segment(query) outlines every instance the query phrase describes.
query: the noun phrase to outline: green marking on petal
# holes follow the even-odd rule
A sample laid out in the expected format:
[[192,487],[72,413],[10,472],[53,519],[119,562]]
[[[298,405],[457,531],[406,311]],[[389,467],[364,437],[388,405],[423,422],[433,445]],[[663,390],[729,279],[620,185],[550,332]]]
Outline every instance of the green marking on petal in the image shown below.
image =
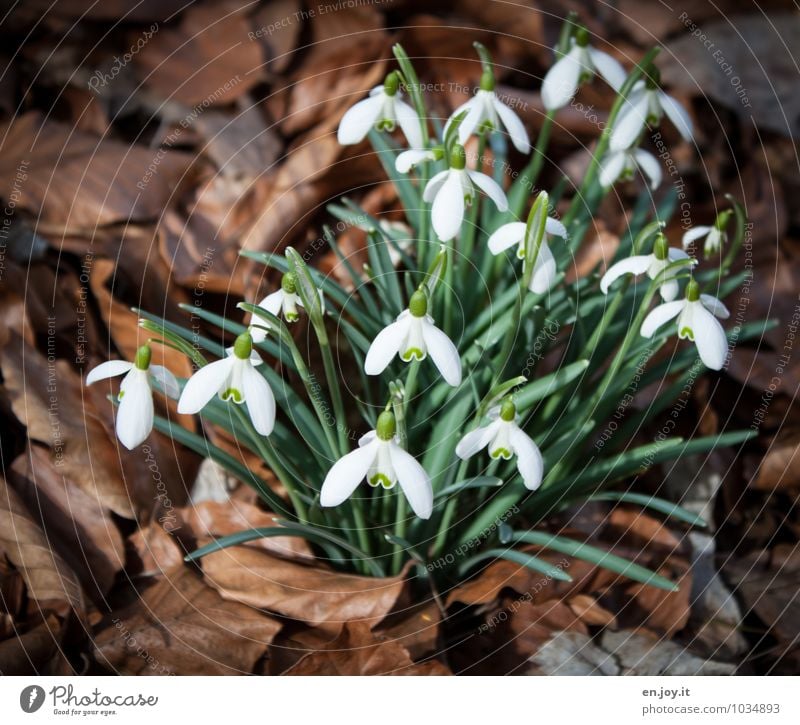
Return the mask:
[[413,348],[409,348],[401,354],[401,359],[405,362],[410,362],[414,359],[420,361],[425,358],[425,353],[418,348],[411,347]]
[[242,392],[237,389],[233,388],[229,388],[221,393],[221,397],[223,401],[227,401],[232,400],[238,404],[242,403],[244,399]]
[[495,460],[502,458],[504,460],[510,460],[513,455],[511,451],[502,447],[500,447],[490,451],[490,457]]
[[690,327],[682,327],[679,332],[679,337],[682,339],[689,339],[693,341],[695,340],[694,334]]
[[389,119],[380,119],[376,124],[376,130],[381,131],[393,132],[395,128],[395,124],[393,120]]
[[369,486],[376,487],[380,486],[388,490],[393,488],[394,484],[385,474],[377,473],[368,479]]
[[295,322],[299,320],[299,314],[295,312],[285,312],[285,317],[286,321],[291,323]]

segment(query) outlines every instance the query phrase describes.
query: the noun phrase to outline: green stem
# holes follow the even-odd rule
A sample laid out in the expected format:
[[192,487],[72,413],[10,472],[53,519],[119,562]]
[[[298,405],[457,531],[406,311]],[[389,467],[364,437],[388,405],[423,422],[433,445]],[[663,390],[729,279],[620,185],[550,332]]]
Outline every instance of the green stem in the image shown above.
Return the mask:
[[343,455],[349,451],[349,443],[347,437],[347,421],[340,389],[336,375],[336,371],[328,336],[323,322],[319,327],[314,326],[322,355],[324,369],[336,420],[336,427],[340,454]]

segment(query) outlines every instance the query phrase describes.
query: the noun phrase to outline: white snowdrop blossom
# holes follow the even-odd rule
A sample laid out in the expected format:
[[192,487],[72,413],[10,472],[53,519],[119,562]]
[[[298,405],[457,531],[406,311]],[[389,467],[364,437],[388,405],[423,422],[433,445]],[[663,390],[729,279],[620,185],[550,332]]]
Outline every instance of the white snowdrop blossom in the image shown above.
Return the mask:
[[400,79],[396,71],[388,74],[383,85],[375,87],[370,93],[369,97],[355,104],[345,113],[340,122],[337,137],[340,144],[349,145],[360,143],[372,129],[391,132],[399,125],[411,147],[417,149],[423,147],[423,136],[419,118],[414,109],[400,98],[399,89]]
[[598,72],[615,91],[619,90],[626,78],[626,73],[622,65],[610,55],[589,45],[588,31],[581,27],[572,41],[572,48],[553,65],[544,77],[541,93],[544,105],[547,111],[560,109],[572,99],[581,83],[590,81]]
[[443,152],[441,148],[437,147],[433,149],[409,149],[398,154],[395,163],[395,167],[399,173],[408,173],[414,167],[426,161],[437,161],[443,157]]
[[[547,242],[543,238],[535,261],[529,289],[536,294],[544,294],[552,287],[557,275],[556,262]],[[525,240],[526,224],[522,222],[512,222],[501,226],[491,235],[488,241],[489,250],[495,255],[499,254],[517,244],[517,257],[521,259],[525,258]],[[566,239],[567,231],[563,224],[553,217],[547,217],[545,224],[545,233]]]
[[705,238],[703,250],[706,257],[716,253],[723,245],[727,243],[727,234],[725,230],[731,214],[731,210],[727,210],[720,213],[712,226],[697,226],[692,228],[685,232],[682,238],[683,247],[686,248],[693,244],[697,240]]
[[696,263],[686,252],[677,248],[669,248],[667,241],[663,234],[659,234],[654,245],[653,253],[646,255],[635,255],[621,260],[610,267],[600,280],[600,288],[603,294],[607,294],[611,284],[625,274],[639,275],[645,273],[653,280],[664,278],[659,290],[662,300],[669,301],[674,300],[678,294],[679,288],[677,280],[667,278],[666,268],[678,261],[683,260],[690,266]]
[[148,436],[153,429],[154,413],[151,381],[155,380],[168,397],[177,398],[180,393],[180,387],[175,377],[168,369],[158,365],[151,365],[151,351],[149,346],[145,345],[138,348],[134,362],[119,360],[108,361],[97,366],[87,375],[86,384],[90,385],[100,380],[124,374],[117,397],[119,404],[116,419],[116,434],[121,443],[130,450],[141,444]]
[[384,411],[378,418],[376,429],[366,434],[359,440],[357,449],[345,455],[334,464],[323,482],[320,494],[320,505],[324,507],[338,506],[350,497],[360,482],[366,479],[370,486],[391,489],[399,482],[402,491],[415,514],[422,519],[430,518],[433,508],[433,493],[429,476],[415,458],[401,447],[395,435],[396,421],[392,412]]
[[[299,319],[299,308],[303,307],[302,301],[296,290],[296,279],[294,273],[288,272],[283,275],[280,289],[266,296],[257,306],[278,317],[282,314],[286,322],[293,323]],[[263,342],[270,327],[269,321],[254,313],[251,318],[251,322],[248,330],[254,343]],[[320,291],[320,300],[324,303],[321,289]]]
[[725,319],[729,317],[729,312],[723,303],[711,295],[700,294],[699,286],[695,280],[691,280],[687,286],[685,299],[663,303],[652,310],[645,319],[641,328],[642,337],[651,338],[658,328],[678,316],[677,328],[679,339],[690,339],[695,343],[701,360],[705,366],[716,371],[722,369],[728,352],[727,339],[723,328],[715,317]]
[[509,460],[515,455],[518,470],[523,480],[525,487],[533,491],[540,486],[543,474],[543,459],[539,449],[535,443],[516,423],[516,409],[511,399],[506,399],[498,412],[490,413],[490,417],[494,418],[490,424],[467,433],[459,442],[456,448],[456,453],[461,459],[465,460],[475,455],[486,447],[491,458]]
[[412,296],[408,308],[401,313],[395,321],[379,332],[370,346],[365,361],[365,372],[369,375],[377,375],[383,372],[397,354],[405,363],[414,360],[423,360],[430,354],[432,361],[446,382],[453,387],[458,386],[462,381],[461,361],[456,347],[446,334],[434,325],[434,321],[427,313],[427,299],[423,291],[417,290]]
[[691,119],[685,109],[672,97],[663,92],[658,86],[659,79],[657,70],[652,69],[648,79],[635,84],[616,120],[610,136],[610,150],[615,151],[627,149],[636,143],[640,133],[647,125],[657,126],[665,114],[669,118],[686,141],[692,141],[693,128]]
[[222,401],[233,401],[236,405],[246,404],[249,417],[256,431],[261,435],[269,436],[273,430],[276,414],[276,408],[274,394],[264,377],[253,368],[263,363],[259,355],[252,350],[252,336],[247,331],[238,336],[232,349],[227,350],[228,356],[199,368],[186,383],[178,404],[178,412],[184,414],[194,414],[200,412],[216,394]]
[[651,189],[656,191],[662,180],[662,172],[661,167],[657,159],[647,151],[638,149],[624,149],[608,152],[602,161],[599,179],[602,186],[609,187],[621,178],[626,179],[631,178],[637,166],[648,180]]
[[502,213],[508,210],[508,201],[501,187],[489,176],[480,172],[466,169],[466,158],[463,146],[454,144],[450,157],[450,168],[437,174],[428,182],[423,193],[423,200],[428,203],[432,203],[432,226],[441,241],[448,241],[457,235],[461,228],[466,207],[471,205],[474,199],[476,186],[488,195]]
[[458,128],[458,137],[463,146],[473,133],[480,134],[489,131],[506,131],[517,150],[526,154],[530,152],[530,141],[524,125],[516,113],[497,96],[492,71],[488,68],[482,75],[479,89],[471,99],[454,110],[445,127],[444,133],[447,137],[447,131],[453,121],[457,116],[466,112]]

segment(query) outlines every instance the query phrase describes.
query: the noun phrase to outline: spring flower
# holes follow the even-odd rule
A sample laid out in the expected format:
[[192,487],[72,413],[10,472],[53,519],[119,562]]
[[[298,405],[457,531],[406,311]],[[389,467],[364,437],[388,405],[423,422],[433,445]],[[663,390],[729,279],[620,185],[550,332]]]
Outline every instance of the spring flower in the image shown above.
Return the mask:
[[175,377],[168,369],[158,365],[151,365],[151,348],[145,345],[138,348],[133,362],[118,360],[107,361],[94,368],[87,376],[86,383],[90,385],[99,380],[125,374],[118,395],[119,406],[116,419],[116,435],[125,447],[131,450],[142,443],[152,431],[154,415],[151,380],[155,380],[169,397],[177,398],[181,390]]
[[[556,263],[547,241],[543,238],[535,262],[529,290],[537,294],[544,294],[550,289],[556,277],[557,272]],[[488,241],[489,250],[495,255],[499,254],[517,244],[517,257],[521,259],[525,258],[525,240],[526,224],[522,222],[512,222],[501,226],[491,235]],[[566,239],[567,231],[563,224],[553,217],[547,217],[545,224],[545,233]]]
[[184,414],[195,414],[204,408],[216,394],[224,401],[232,400],[237,405],[246,403],[249,416],[254,427],[259,434],[266,436],[270,435],[274,426],[276,414],[275,398],[271,389],[263,376],[253,369],[263,362],[257,354],[253,354],[251,333],[245,332],[238,336],[232,349],[229,348],[227,357],[203,366],[187,381],[178,404],[178,412]]
[[686,232],[682,238],[682,243],[684,248],[688,247],[694,242],[705,237],[703,252],[706,257],[713,255],[727,242],[727,234],[725,230],[732,212],[729,209],[720,213],[712,226],[700,226],[694,227]]
[[443,158],[443,151],[439,146],[432,149],[409,149],[398,154],[395,163],[395,167],[399,173],[408,173],[412,168],[425,161],[435,161]]
[[357,144],[362,141],[373,127],[377,130],[393,131],[398,123],[412,148],[422,148],[423,138],[419,118],[413,108],[398,97],[400,81],[399,75],[394,71],[387,75],[383,85],[373,88],[368,98],[357,103],[346,112],[340,122],[337,137],[340,144],[345,145]]
[[433,362],[447,383],[452,386],[458,386],[462,381],[461,362],[456,347],[446,334],[435,326],[433,320],[427,313],[427,299],[423,290],[417,290],[411,297],[408,308],[399,315],[396,320],[381,331],[376,337],[368,350],[365,362],[365,372],[370,375],[378,375],[387,367],[396,354],[405,362],[409,362],[413,359],[424,360],[429,352]]
[[442,242],[454,238],[461,228],[466,207],[472,204],[475,193],[474,184],[489,196],[502,213],[508,209],[507,199],[501,187],[490,177],[480,172],[466,169],[466,156],[463,146],[454,143],[450,158],[450,168],[435,175],[426,185],[423,195],[423,200],[428,203],[432,203],[432,223],[434,230]]
[[581,26],[572,42],[572,48],[557,61],[544,77],[541,93],[544,105],[547,111],[560,109],[568,103],[575,94],[580,84],[592,79],[596,73],[600,74],[616,92],[620,89],[626,78],[625,70],[619,62],[611,56],[590,46],[588,31]]
[[[282,313],[285,320],[290,323],[296,322],[299,318],[298,307],[303,307],[302,301],[296,290],[297,283],[294,273],[288,272],[283,275],[281,283],[281,289],[268,295],[257,305],[277,317]],[[254,343],[263,342],[270,326],[266,319],[260,317],[256,320],[251,317],[251,324],[248,330]],[[322,300],[322,293],[320,289],[320,297]],[[255,313],[252,317],[259,317]]]
[[658,87],[660,77],[657,69],[651,69],[649,78],[635,84],[614,125],[610,140],[610,150],[615,151],[627,149],[635,143],[641,131],[648,125],[657,125],[665,113],[686,141],[692,141],[692,123],[688,114],[678,102]]
[[489,414],[495,419],[487,426],[478,428],[468,433],[461,439],[456,448],[456,453],[461,459],[465,460],[473,456],[486,447],[491,458],[509,460],[516,454],[517,460],[517,467],[526,488],[533,491],[540,486],[543,474],[543,460],[540,450],[534,442],[516,423],[516,409],[511,398],[506,398],[498,411]]
[[473,133],[479,134],[494,130],[501,131],[505,128],[514,146],[522,153],[527,154],[530,150],[530,142],[526,129],[516,113],[499,99],[494,89],[495,83],[492,71],[487,68],[482,75],[479,89],[474,97],[457,108],[452,114],[445,127],[444,135],[455,117],[466,112],[458,129],[459,142],[464,145]]
[[[609,268],[600,280],[600,287],[603,294],[607,294],[611,284],[626,273],[636,275],[647,273],[648,277],[653,280],[664,276],[665,269],[671,264],[680,260],[686,260],[687,266],[696,263],[683,250],[675,248],[669,248],[667,241],[663,234],[659,234],[656,239],[652,253],[647,255],[635,255],[622,260],[616,263]],[[679,289],[677,280],[665,278],[659,289],[662,299],[668,302],[674,300],[678,293]]]
[[649,179],[651,190],[657,189],[662,180],[662,172],[661,167],[657,159],[647,151],[638,149],[623,149],[615,151],[609,151],[601,163],[601,169],[599,179],[602,186],[609,187],[621,178],[625,179],[631,178],[637,167],[641,170],[642,174]]
[[418,462],[400,446],[395,435],[396,423],[394,415],[385,410],[378,418],[376,429],[364,435],[358,442],[358,448],[339,459],[329,471],[322,485],[319,504],[324,507],[337,506],[350,497],[360,482],[365,479],[371,487],[380,486],[387,490],[393,488],[398,481],[402,491],[416,515],[423,519],[429,519],[433,508],[433,493],[429,476]]
[[689,339],[695,342],[701,361],[710,369],[719,370],[723,367],[728,351],[727,339],[724,330],[716,317],[724,319],[729,318],[729,312],[722,302],[710,295],[700,294],[698,282],[691,279],[687,286],[685,299],[662,304],[651,311],[644,320],[641,329],[642,336],[649,338],[653,336],[658,328],[678,315],[678,334],[680,339]]

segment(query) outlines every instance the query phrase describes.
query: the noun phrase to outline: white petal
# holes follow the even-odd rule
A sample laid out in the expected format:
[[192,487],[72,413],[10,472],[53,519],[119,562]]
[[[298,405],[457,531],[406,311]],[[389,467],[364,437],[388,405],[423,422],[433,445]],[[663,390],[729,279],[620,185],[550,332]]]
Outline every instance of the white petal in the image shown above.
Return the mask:
[[514,424],[509,432],[509,439],[517,458],[517,467],[523,479],[524,485],[530,490],[536,490],[541,483],[543,474],[543,459],[539,449],[530,437]]
[[725,362],[728,352],[727,338],[721,325],[711,312],[700,305],[695,308],[692,322],[695,341],[702,362],[709,368],[715,370],[721,370]]
[[530,150],[530,143],[528,134],[523,123],[516,113],[509,107],[503,103],[500,99],[493,95],[491,101],[495,110],[504,126],[512,142],[519,152],[527,154]]
[[611,151],[619,151],[628,149],[637,139],[639,134],[646,124],[648,104],[648,96],[646,91],[642,90],[631,94],[630,98],[618,116],[612,132],[609,144]]
[[529,288],[534,294],[544,294],[551,288],[555,279],[557,271],[556,263],[548,244],[543,241],[539,250],[535,264],[533,273]]
[[641,335],[645,337],[652,337],[656,330],[668,321],[672,319],[682,312],[686,304],[685,300],[679,300],[662,304],[656,307],[648,314],[643,323],[641,329]]
[[430,518],[433,507],[433,494],[430,479],[421,465],[407,452],[391,441],[389,447],[391,461],[397,475],[399,484],[413,511],[422,519]]
[[610,286],[615,280],[625,274],[639,275],[647,271],[653,259],[653,255],[636,255],[621,260],[610,267],[602,277],[600,283],[600,288],[603,294],[607,294]]
[[546,74],[542,83],[541,96],[545,107],[548,111],[558,109],[566,105],[575,94],[583,67],[580,61],[580,48],[576,46],[556,62]]
[[489,442],[493,438],[497,428],[502,422],[498,420],[494,420],[490,425],[471,431],[464,435],[457,445],[456,449],[456,453],[461,459],[465,460],[473,456],[486,447]]
[[157,382],[162,391],[169,397],[176,400],[180,394],[180,388],[177,380],[173,373],[163,366],[157,365],[151,365],[148,372]]
[[615,91],[619,91],[625,80],[627,75],[622,65],[614,58],[610,55],[602,51],[589,47],[588,51],[592,64],[597,71]]
[[521,244],[524,239],[526,224],[523,222],[513,222],[502,225],[489,237],[488,246],[491,253],[496,255],[514,246]]
[[436,173],[427,184],[423,192],[423,200],[427,203],[431,203],[436,197],[439,191],[450,176],[450,169]]
[[120,401],[117,414],[116,427],[117,436],[124,446],[130,450],[141,444],[152,431],[154,415],[151,389],[148,382],[147,375],[144,371],[132,370],[126,378],[125,391]]
[[253,365],[247,364],[243,370],[242,380],[244,397],[249,416],[257,432],[262,435],[269,436],[273,431],[276,415],[276,407],[274,395],[270,387],[264,377],[254,369]]
[[218,392],[225,383],[235,361],[235,357],[231,356],[208,364],[199,369],[187,382],[181,395],[178,405],[178,412],[182,414],[193,414],[199,412]]
[[661,106],[664,112],[675,126],[683,138],[687,141],[692,141],[693,125],[690,117],[685,109],[672,97],[663,92],[659,92],[658,97]]
[[365,362],[365,372],[369,375],[378,375],[387,367],[399,350],[406,337],[411,320],[407,316],[392,323],[378,333],[368,351]]
[[320,496],[320,505],[324,507],[337,506],[347,499],[366,476],[369,469],[377,454],[378,446],[381,442],[376,438],[363,447],[358,448],[344,456],[335,463],[328,473],[322,485]]
[[121,360],[112,360],[103,363],[92,369],[86,377],[86,384],[90,385],[99,380],[121,375],[128,372],[134,366],[132,362]]
[[718,299],[712,295],[704,294],[700,294],[700,300],[704,307],[708,309],[715,316],[726,320],[730,315],[730,313],[726,306]]
[[485,115],[484,110],[483,101],[479,96],[475,96],[462,107],[461,110],[468,109],[468,113],[459,126],[458,133],[460,143],[464,145],[483,119]]
[[456,347],[446,334],[431,323],[423,320],[422,329],[422,335],[429,355],[447,383],[452,386],[458,386],[462,381],[461,361]]
[[677,280],[671,279],[662,284],[659,289],[660,295],[665,302],[669,302],[673,300],[677,297],[679,290],[679,286]]
[[359,447],[363,447],[375,439],[377,434],[375,430],[371,430],[360,437],[357,443]]
[[623,151],[610,152],[605,156],[601,164],[599,179],[601,186],[605,187],[609,187],[615,183],[622,173],[625,167],[627,159],[627,153]]
[[337,134],[338,142],[343,145],[356,144],[363,140],[378,120],[384,105],[385,96],[381,93],[377,93],[357,103],[348,110],[341,119]]
[[441,241],[447,241],[455,237],[461,228],[463,220],[465,203],[460,176],[457,172],[448,172],[447,178],[437,193],[432,206],[432,223],[434,230]]
[[411,148],[422,148],[423,142],[420,120],[414,108],[400,99],[395,99],[395,110],[398,122]]
[[674,262],[680,260],[687,260],[691,259],[687,253],[681,249],[672,247],[668,248],[668,258],[670,262]]
[[711,226],[696,226],[685,232],[682,238],[682,245],[686,247],[696,240],[706,236],[711,230]]
[[469,112],[473,102],[476,99],[471,98],[454,109],[447,121],[442,132],[442,138],[446,138],[450,127],[455,117],[465,111]]
[[545,230],[547,234],[559,237],[566,240],[568,236],[567,230],[563,223],[552,217],[547,217],[545,224]]
[[433,160],[434,156],[431,151],[420,149],[409,149],[399,154],[396,159],[395,166],[399,173],[408,173],[412,167],[426,160]]
[[490,197],[497,207],[499,211],[504,212],[508,210],[508,202],[505,194],[502,188],[492,178],[485,174],[471,170],[466,172],[470,179],[485,193]]
[[644,174],[649,178],[651,189],[656,190],[661,183],[662,179],[662,173],[661,166],[657,159],[652,154],[640,149],[636,149],[633,153],[636,162]]

